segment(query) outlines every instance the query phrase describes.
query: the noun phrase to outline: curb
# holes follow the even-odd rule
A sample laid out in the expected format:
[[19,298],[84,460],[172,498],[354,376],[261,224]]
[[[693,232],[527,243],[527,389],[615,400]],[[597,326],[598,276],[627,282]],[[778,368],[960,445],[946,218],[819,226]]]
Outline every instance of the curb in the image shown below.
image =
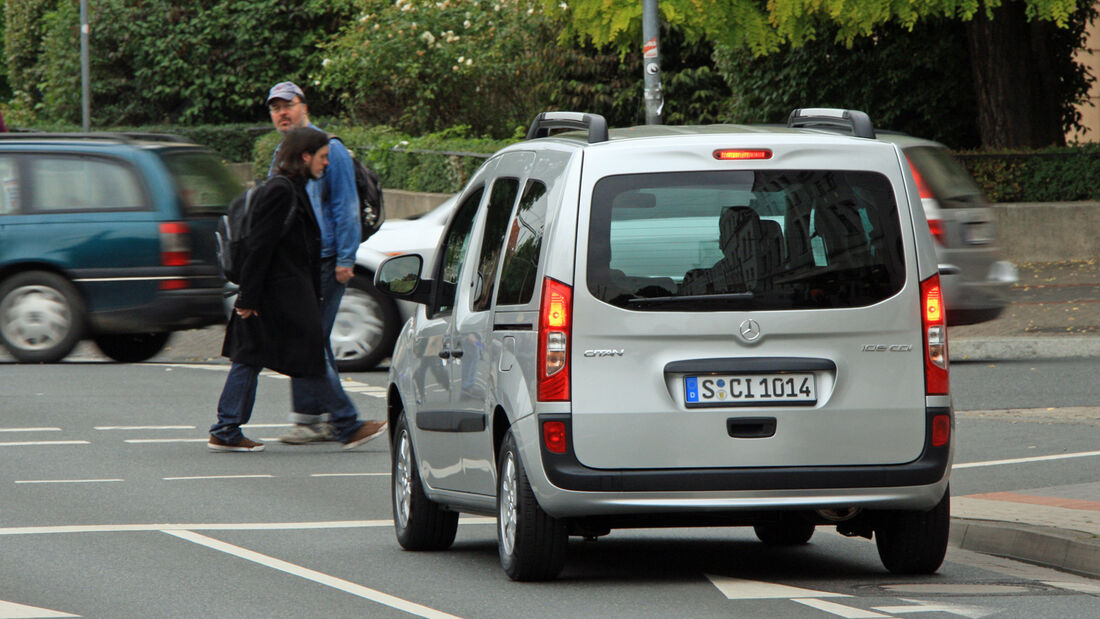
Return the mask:
[[1035,338],[1017,337],[967,338],[949,339],[949,361],[954,362],[1006,361],[1017,360],[1042,359],[1100,358],[1100,337],[1086,336],[1056,337]]
[[966,550],[1013,559],[1100,579],[1100,539],[1090,533],[1019,523],[1009,524],[985,520],[962,518],[952,518],[949,545]]

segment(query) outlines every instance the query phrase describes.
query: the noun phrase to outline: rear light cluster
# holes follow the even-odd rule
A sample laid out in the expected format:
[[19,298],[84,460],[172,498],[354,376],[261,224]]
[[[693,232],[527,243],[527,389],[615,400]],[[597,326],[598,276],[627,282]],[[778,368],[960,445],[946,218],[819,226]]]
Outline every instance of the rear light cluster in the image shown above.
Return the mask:
[[543,288],[539,319],[538,344],[538,366],[537,397],[539,401],[568,401],[570,397],[570,368],[569,364],[572,304],[572,291],[570,286],[550,278],[545,278]]
[[[907,161],[914,177],[915,182],[917,186],[919,196],[921,200],[930,200],[935,199],[934,195],[918,170],[913,164],[911,160],[907,156]],[[937,243],[944,246],[945,229],[942,220],[929,218],[928,223],[931,234]]]
[[[188,224],[183,222],[164,222],[159,225],[159,230],[161,253],[161,266],[185,266],[191,263],[191,253],[190,230]],[[159,287],[164,290],[171,290],[187,288],[189,284],[187,280],[181,278],[161,280]]]
[[949,391],[948,348],[945,311],[940,284],[940,278],[937,274],[921,282],[921,293],[922,305],[921,312],[925,349],[925,378],[927,395],[946,395]]

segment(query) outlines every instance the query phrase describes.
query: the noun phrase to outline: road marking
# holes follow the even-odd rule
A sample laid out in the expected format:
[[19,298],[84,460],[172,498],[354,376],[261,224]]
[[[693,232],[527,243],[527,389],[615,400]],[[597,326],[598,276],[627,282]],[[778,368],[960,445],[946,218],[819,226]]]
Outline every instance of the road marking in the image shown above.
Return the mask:
[[0,619],[34,619],[79,617],[79,615],[74,615],[57,611],[14,603],[0,600]]
[[26,441],[4,442],[0,442],[0,447],[23,446],[48,446],[71,445],[81,445],[90,444],[90,441],[82,440],[69,440],[65,441]]
[[851,595],[812,590],[772,583],[705,574],[707,578],[730,600],[759,599],[780,599],[803,598],[836,597],[851,597]]
[[274,475],[268,474],[240,474],[236,475],[223,475],[201,476],[165,477],[161,479],[167,481],[188,480],[210,480],[235,479],[274,478]]
[[436,619],[455,618],[456,616],[440,611],[342,579],[211,538],[191,531],[165,530],[166,534],[268,567],[379,603],[392,608],[423,617]]
[[866,610],[851,607],[828,601],[810,598],[795,598],[792,601],[835,615],[849,619],[880,618],[885,618],[890,616]]
[[0,428],[0,432],[38,432],[61,431],[61,428],[55,427],[27,427],[25,428]]
[[[56,525],[17,527],[0,527],[0,535],[28,535],[47,534],[141,532],[175,530],[198,531],[242,531],[304,530],[327,529],[393,527],[392,519],[370,520],[297,522],[209,523],[162,523],[140,524],[86,525]],[[495,524],[496,518],[460,516],[459,525],[472,525]]]
[[384,473],[319,473],[311,474],[310,477],[351,477],[374,476],[390,476],[389,471]]
[[192,430],[196,429],[196,426],[190,425],[166,425],[164,426],[95,426],[95,430],[108,431],[123,430],[121,431],[140,430]]
[[[359,382],[349,378],[342,378],[341,383],[344,390],[373,397],[385,398],[388,392],[387,387],[381,387]],[[231,364],[217,364],[163,363],[150,364],[157,365],[167,368],[176,368],[197,369],[226,372],[230,369]],[[265,369],[259,375],[281,379],[286,379],[290,377]]]
[[20,484],[43,484],[66,483],[96,483],[117,482],[121,482],[125,479],[117,478],[106,478],[104,479],[68,479],[46,480],[17,480],[13,483]]
[[165,438],[161,439],[124,439],[125,443],[135,444],[156,443],[186,443],[209,442],[209,438]]
[[961,469],[1024,463],[1069,459],[1075,458],[1100,456],[1100,451],[1092,451],[1090,452],[1082,452],[1044,456],[1039,456],[1022,458],[954,464],[952,469]]
[[913,599],[900,598],[902,601],[912,605],[903,606],[899,605],[893,606],[875,606],[875,610],[893,614],[906,614],[926,612],[943,612],[963,616],[972,619],[978,619],[1001,612],[1001,609],[995,609],[971,605],[924,601]]

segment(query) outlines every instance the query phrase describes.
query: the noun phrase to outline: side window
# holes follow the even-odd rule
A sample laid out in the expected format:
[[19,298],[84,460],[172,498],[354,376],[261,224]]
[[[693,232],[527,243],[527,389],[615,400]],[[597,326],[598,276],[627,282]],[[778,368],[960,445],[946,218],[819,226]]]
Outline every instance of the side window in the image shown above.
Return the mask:
[[20,186],[17,166],[14,158],[8,157],[0,157],[0,215],[18,213],[20,209]]
[[119,210],[139,209],[146,206],[140,182],[133,169],[123,163],[97,158],[67,157],[40,157],[30,160],[30,181],[34,190],[30,209],[42,211]]
[[458,278],[461,272],[463,258],[469,243],[473,224],[484,189],[480,187],[476,192],[466,198],[458,208],[454,218],[446,234],[445,241],[441,249],[441,260],[438,273],[438,291],[433,315],[450,312],[453,307]]
[[547,205],[545,184],[536,180],[529,180],[526,186],[510,227],[506,244],[503,249],[503,263],[497,295],[497,305],[516,305],[529,303],[533,296],[544,228]]
[[484,311],[489,309],[491,301],[493,285],[507,223],[518,193],[519,181],[514,178],[502,178],[496,180],[492,186],[478,264],[476,295],[472,300],[472,311]]

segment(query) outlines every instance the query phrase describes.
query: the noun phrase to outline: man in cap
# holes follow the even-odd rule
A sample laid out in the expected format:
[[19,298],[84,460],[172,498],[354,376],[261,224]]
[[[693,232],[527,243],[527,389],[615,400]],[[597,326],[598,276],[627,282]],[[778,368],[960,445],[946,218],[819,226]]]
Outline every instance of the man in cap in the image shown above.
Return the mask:
[[[306,189],[321,229],[322,325],[325,339],[326,369],[326,387],[332,390],[342,404],[339,411],[321,411],[320,399],[307,387],[308,383],[291,379],[292,409],[290,419],[295,425],[277,440],[290,444],[304,444],[317,441],[338,440],[349,450],[382,434],[386,429],[386,421],[357,422],[358,413],[342,387],[329,340],[339,306],[348,282],[354,275],[355,256],[359,245],[361,230],[353,166],[350,154],[340,140],[329,139],[329,165],[322,179],[308,181]],[[269,92],[266,101],[274,127],[283,134],[300,127],[310,127],[322,131],[310,122],[304,93],[295,83],[287,81],[274,85]],[[340,423],[332,423],[324,416],[325,412]],[[345,423],[349,416],[355,420],[354,424]]]

